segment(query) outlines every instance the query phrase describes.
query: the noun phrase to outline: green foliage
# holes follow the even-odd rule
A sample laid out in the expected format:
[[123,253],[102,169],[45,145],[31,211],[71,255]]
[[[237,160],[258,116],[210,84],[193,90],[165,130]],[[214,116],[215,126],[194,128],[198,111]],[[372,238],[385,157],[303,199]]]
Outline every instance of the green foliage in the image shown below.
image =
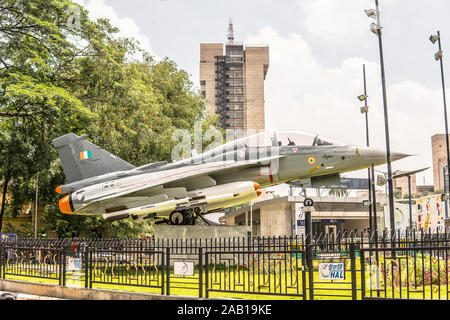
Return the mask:
[[[150,222],[135,222],[130,220],[107,222],[98,217],[73,216],[60,214],[57,205],[59,196],[54,191],[55,187],[66,182],[56,152],[49,142],[55,138],[66,133],[87,134],[92,142],[137,166],[154,161],[170,160],[170,152],[176,141],[171,140],[174,129],[187,129],[192,132],[195,121],[202,120],[203,132],[212,124],[217,123],[217,117],[205,118],[205,100],[193,86],[186,71],[179,70],[174,62],[166,58],[157,62],[147,53],[140,49],[135,40],[116,36],[119,29],[112,27],[107,19],[91,21],[83,8],[69,1],[19,0],[3,0],[0,6],[3,21],[0,25],[0,143],[0,180],[7,189],[9,202],[1,204],[0,221],[4,211],[9,215],[16,215],[26,205],[33,201],[38,172],[39,203],[46,205],[44,216],[46,230],[55,230],[59,236],[110,236],[125,237],[153,231]],[[69,23],[73,17],[75,7],[79,12],[79,27]]]
[[332,188],[330,189],[329,189],[328,193],[330,196],[339,197],[347,197],[349,193],[349,190],[346,188]]
[[397,199],[401,199],[402,193],[401,195],[401,190],[397,189],[394,189],[393,192],[394,197]]
[[231,207],[225,208],[225,214],[230,214],[243,208],[250,206],[250,202],[247,202],[237,205]]

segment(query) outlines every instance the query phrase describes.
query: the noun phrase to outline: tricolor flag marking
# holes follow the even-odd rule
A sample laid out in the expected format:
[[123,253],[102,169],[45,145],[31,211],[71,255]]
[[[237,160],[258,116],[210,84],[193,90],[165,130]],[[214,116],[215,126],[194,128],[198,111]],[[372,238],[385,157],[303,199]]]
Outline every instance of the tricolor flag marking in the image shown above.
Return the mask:
[[91,150],[85,150],[87,151],[80,152],[80,158],[81,160],[90,159],[92,158]]

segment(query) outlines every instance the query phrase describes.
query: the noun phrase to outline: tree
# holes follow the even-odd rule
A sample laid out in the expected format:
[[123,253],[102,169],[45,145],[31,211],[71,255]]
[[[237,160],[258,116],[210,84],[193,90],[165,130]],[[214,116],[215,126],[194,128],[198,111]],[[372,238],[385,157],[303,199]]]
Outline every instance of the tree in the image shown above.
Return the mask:
[[330,196],[339,197],[347,197],[349,193],[348,189],[346,188],[332,188],[330,189],[329,189],[328,193]]
[[[55,187],[66,182],[55,150],[50,144],[51,140],[66,133],[87,134],[91,141],[135,165],[139,165],[153,161],[170,160],[170,149],[176,142],[171,139],[172,132],[178,128],[192,130],[195,120],[204,120],[203,130],[218,118],[205,118],[205,102],[199,92],[195,90],[186,72],[177,68],[176,64],[168,59],[156,61],[133,40],[117,36],[118,29],[110,25],[107,19],[91,21],[82,7],[69,1],[19,0],[4,0],[0,6],[1,23],[0,30],[0,133],[3,153],[0,157],[0,178],[3,183],[2,193],[10,193],[10,204],[4,196],[0,210],[0,222],[5,211],[18,212],[23,205],[33,201],[36,175],[39,171],[39,203],[46,205],[44,216],[47,229],[55,229],[60,236],[82,235],[91,236],[113,235],[122,236],[127,233],[146,232],[151,229],[148,223],[135,224],[131,221],[105,223],[101,218],[61,215],[56,205],[59,197],[54,191]],[[76,27],[71,23],[75,11],[79,13]]]
[[[0,5],[1,22],[0,33],[0,130],[3,158],[0,162],[0,177],[3,184],[3,196],[11,189],[10,196],[13,205],[12,212],[16,212],[22,203],[30,199],[33,177],[48,166],[55,154],[47,140],[57,136],[62,132],[62,128],[80,127],[92,114],[81,102],[63,87],[57,85],[57,79],[62,66],[69,63],[77,54],[77,47],[69,37],[78,35],[81,31],[72,29],[66,23],[69,14],[68,7],[75,5],[68,1],[25,1],[3,0]],[[0,231],[2,226],[2,219],[6,209],[6,197],[3,197],[0,209]]]

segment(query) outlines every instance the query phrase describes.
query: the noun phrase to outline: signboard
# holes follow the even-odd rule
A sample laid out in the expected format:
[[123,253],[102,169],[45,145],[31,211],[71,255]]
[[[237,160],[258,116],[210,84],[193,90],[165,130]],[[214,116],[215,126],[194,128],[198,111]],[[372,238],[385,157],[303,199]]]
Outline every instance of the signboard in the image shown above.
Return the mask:
[[66,281],[66,285],[67,287],[76,288],[80,288],[84,287],[83,273],[82,268],[82,258],[66,257],[67,266]]
[[314,203],[312,199],[310,198],[305,198],[303,202],[304,206],[308,207],[312,207]]
[[295,210],[296,222],[297,222],[295,226],[296,234],[298,236],[304,236],[305,234],[305,214],[303,210],[303,203],[295,203]]
[[193,276],[194,274],[194,263],[192,262],[174,262],[174,275],[189,276]]
[[17,239],[17,235],[13,233],[0,233],[0,242],[4,242],[10,240],[15,240]]
[[[368,179],[366,178],[341,178],[341,182],[336,184],[333,184],[326,187],[330,189],[337,188],[343,188],[350,189],[363,190],[367,190],[369,186]],[[302,186],[298,181],[294,181],[289,184],[300,187]],[[312,188],[311,184],[305,184],[304,187],[307,188]]]
[[68,257],[68,263],[67,270],[70,271],[78,271],[82,270],[82,260],[83,259],[79,258]]
[[337,263],[319,263],[319,280],[345,280],[345,269],[344,264],[343,262],[339,262]]

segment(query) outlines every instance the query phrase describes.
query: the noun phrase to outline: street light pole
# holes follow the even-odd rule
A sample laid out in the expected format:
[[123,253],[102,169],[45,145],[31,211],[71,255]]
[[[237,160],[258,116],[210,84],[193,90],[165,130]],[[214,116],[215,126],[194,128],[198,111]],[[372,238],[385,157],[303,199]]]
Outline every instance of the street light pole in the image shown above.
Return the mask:
[[[443,182],[444,180],[444,193],[447,194],[449,193],[448,188],[448,186],[446,180],[446,174],[448,174],[448,166],[443,166],[443,171],[444,177]],[[445,204],[445,218],[448,219],[448,197],[446,197]]]
[[[365,113],[366,131],[366,142],[368,148],[369,146],[369,139],[368,116],[368,110],[369,108],[367,102],[367,97],[368,99],[367,92],[366,79],[365,64],[363,64],[363,75],[364,93],[363,95],[358,97],[360,101],[361,100],[364,100],[365,104],[361,109],[361,113]],[[372,218],[372,213],[375,212],[375,219],[376,217],[376,209],[377,208],[373,209],[375,204],[376,207],[376,203],[373,201],[372,196],[372,185],[371,172],[371,168],[373,169],[373,163],[370,169],[369,167],[368,170],[368,187],[369,209],[369,229],[371,233],[373,229]]]
[[387,175],[389,194],[389,207],[390,219],[391,231],[395,232],[394,209],[393,187],[392,180],[392,173],[390,148],[389,127],[388,115],[387,102],[387,95],[385,73],[384,62],[381,26],[380,19],[380,14],[378,0],[375,0],[376,9],[375,12],[372,10],[366,10],[366,14],[370,17],[375,18],[377,22],[376,24],[372,23],[371,26],[371,30],[378,35],[379,49],[380,60],[381,76],[382,83],[383,103],[384,115],[385,129],[386,147],[387,161]]
[[35,210],[34,227],[34,238],[37,238],[37,228],[38,210],[38,195],[39,185],[38,187],[39,181],[39,173],[38,171],[36,178],[35,195]]
[[409,200],[409,214],[410,230],[412,230],[412,210],[411,193],[411,175],[408,175],[408,182]]
[[[443,95],[444,113],[445,128],[447,155],[447,167],[450,168],[450,153],[448,132],[447,109],[446,102],[445,83],[443,67],[443,57],[441,43],[440,31],[438,29],[437,34],[437,36],[431,36],[430,39],[433,44],[437,41],[438,43],[438,51],[435,55],[435,59],[440,61],[441,77]],[[450,186],[450,174],[449,177],[448,186]]]

